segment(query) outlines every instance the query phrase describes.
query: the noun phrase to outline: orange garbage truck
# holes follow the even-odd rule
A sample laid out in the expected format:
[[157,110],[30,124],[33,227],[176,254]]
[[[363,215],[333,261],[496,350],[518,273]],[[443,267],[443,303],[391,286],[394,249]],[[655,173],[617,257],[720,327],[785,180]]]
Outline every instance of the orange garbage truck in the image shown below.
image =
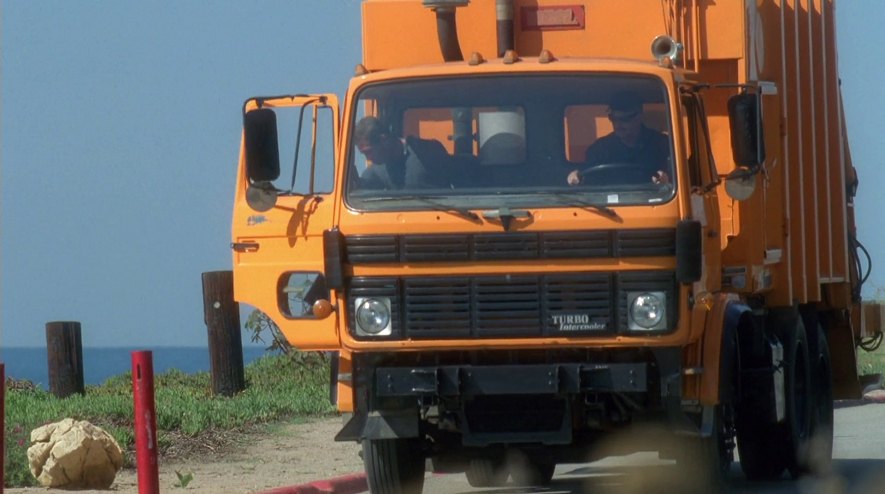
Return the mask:
[[427,458],[436,472],[464,471],[472,486],[544,485],[558,464],[647,449],[691,466],[711,483],[727,473],[737,450],[744,475],[755,480],[794,476],[825,466],[832,453],[834,399],[858,397],[875,376],[858,376],[856,354],[881,342],[882,309],[860,297],[871,262],[856,237],[853,207],[857,181],[848,146],[838,77],[833,0],[575,0],[366,0],[361,3],[363,54],[340,105],[335,93],[250,97],[243,106],[243,135],[233,212],[232,240],[235,299],[265,312],[297,349],[333,352],[332,397],[345,420],[336,440],[360,442],[372,492],[421,492]]

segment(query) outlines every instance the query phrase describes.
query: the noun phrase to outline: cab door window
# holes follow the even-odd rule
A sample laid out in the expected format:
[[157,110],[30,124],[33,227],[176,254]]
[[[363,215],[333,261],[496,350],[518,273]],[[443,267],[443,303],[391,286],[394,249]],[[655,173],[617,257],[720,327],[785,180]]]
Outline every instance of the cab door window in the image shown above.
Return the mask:
[[334,173],[334,120],[337,116],[329,106],[306,105],[302,107],[282,107],[274,109],[277,117],[278,138],[280,162],[280,175],[273,183],[274,187],[279,190],[292,192],[299,195],[331,193],[333,189]]

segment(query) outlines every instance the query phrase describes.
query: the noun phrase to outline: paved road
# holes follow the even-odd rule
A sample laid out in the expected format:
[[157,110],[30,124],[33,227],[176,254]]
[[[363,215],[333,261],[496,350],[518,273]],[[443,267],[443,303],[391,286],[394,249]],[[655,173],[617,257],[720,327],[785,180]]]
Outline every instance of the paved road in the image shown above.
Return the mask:
[[[725,491],[729,493],[800,494],[885,494],[885,404],[839,403],[835,413],[835,437],[833,470],[831,474],[791,481],[785,476],[783,481],[763,483],[749,483],[741,474],[739,465],[734,466]],[[655,453],[638,453],[627,457],[609,458],[595,463],[558,465],[552,485],[543,489],[525,489],[510,487],[495,489],[475,489],[470,487],[463,474],[429,476],[426,480],[424,494],[464,494],[481,492],[499,494],[539,493],[550,494],[623,494],[654,493],[677,494],[684,492],[684,481],[687,473],[679,470],[673,462],[658,460]]]

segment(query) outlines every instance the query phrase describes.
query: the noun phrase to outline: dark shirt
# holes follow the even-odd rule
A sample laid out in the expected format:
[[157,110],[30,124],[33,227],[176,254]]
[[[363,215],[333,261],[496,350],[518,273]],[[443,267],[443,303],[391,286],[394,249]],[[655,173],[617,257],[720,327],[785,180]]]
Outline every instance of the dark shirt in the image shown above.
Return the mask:
[[404,152],[400,160],[389,163],[374,163],[365,170],[360,178],[359,184],[360,188],[389,190],[393,189],[430,188],[447,187],[448,183],[446,176],[446,164],[450,157],[441,143],[435,140],[426,140],[414,137],[407,137],[404,147]]
[[611,163],[625,163],[636,164],[650,177],[656,174],[659,170],[669,172],[670,143],[666,135],[643,126],[636,146],[630,147],[624,144],[622,140],[613,133],[600,138],[586,150],[584,168],[591,168],[596,165]]

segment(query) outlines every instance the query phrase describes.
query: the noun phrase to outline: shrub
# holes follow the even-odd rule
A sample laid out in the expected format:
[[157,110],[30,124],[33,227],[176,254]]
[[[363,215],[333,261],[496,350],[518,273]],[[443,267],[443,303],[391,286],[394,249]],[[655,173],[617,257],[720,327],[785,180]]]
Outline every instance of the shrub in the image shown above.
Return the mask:
[[[265,355],[246,367],[247,390],[232,398],[212,396],[209,373],[186,374],[178,370],[172,370],[155,376],[155,393],[159,447],[161,452],[181,440],[188,441],[217,430],[234,430],[252,425],[291,418],[332,414],[334,410],[328,399],[328,360],[324,355],[293,352],[289,355]],[[30,431],[37,427],[69,417],[90,422],[104,429],[114,437],[132,460],[134,447],[132,389],[131,372],[109,379],[101,386],[87,386],[85,395],[59,399],[35,386],[10,386],[6,396],[5,443],[6,447],[5,472],[5,486],[16,487],[36,485],[28,469],[26,451],[30,444]]]

